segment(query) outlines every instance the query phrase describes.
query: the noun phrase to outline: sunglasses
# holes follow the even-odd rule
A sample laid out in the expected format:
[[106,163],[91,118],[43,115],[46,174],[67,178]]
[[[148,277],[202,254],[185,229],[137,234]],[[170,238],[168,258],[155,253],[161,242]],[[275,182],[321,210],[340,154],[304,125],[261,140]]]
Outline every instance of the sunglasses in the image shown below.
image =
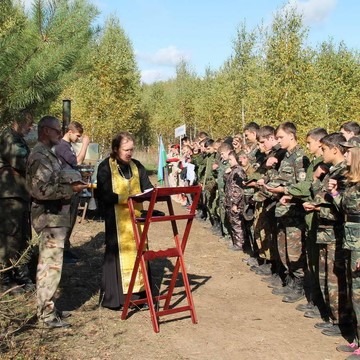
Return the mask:
[[51,129],[55,131],[58,135],[62,134],[62,130],[49,126],[46,126],[46,127]]

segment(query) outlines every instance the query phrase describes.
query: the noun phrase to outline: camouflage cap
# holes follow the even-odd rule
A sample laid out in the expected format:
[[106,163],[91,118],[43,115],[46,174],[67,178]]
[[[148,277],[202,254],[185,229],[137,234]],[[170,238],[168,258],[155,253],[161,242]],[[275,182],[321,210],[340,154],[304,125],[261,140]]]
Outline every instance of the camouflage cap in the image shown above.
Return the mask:
[[356,136],[353,137],[348,140],[348,141],[340,143],[341,146],[348,148],[360,147],[360,137]]

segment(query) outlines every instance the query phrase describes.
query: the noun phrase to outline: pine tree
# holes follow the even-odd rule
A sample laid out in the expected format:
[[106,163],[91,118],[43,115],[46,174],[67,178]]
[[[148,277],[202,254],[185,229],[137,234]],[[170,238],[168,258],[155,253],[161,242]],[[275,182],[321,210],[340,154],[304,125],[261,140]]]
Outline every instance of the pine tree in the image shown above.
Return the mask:
[[82,123],[87,131],[91,136],[92,140],[101,144],[104,151],[108,151],[112,139],[119,131],[126,130],[136,133],[141,128],[140,109],[140,75],[136,64],[135,57],[131,42],[126,35],[119,22],[114,16],[107,20],[104,28],[97,40],[93,42],[91,52],[88,61],[91,61],[91,70],[68,87],[62,94],[62,98],[69,98],[73,101],[72,108],[72,116]]
[[80,64],[79,59],[93,35],[91,24],[97,14],[96,8],[85,0],[34,0],[31,14],[27,17],[21,8],[7,1],[8,5],[7,10],[13,20],[13,24],[1,39],[0,48],[0,65],[3,70],[0,79],[0,113],[5,122],[12,110],[23,108],[35,108],[39,114],[45,112],[61,92],[66,84],[73,79],[74,73]]

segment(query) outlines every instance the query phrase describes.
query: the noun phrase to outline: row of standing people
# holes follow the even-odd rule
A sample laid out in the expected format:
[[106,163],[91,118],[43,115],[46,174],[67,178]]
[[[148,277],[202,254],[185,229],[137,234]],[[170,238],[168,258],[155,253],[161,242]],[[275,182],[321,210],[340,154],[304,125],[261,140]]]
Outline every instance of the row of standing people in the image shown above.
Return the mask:
[[327,134],[326,129],[316,128],[307,133],[306,142],[311,161],[298,143],[295,124],[286,121],[275,129],[271,126],[260,127],[252,122],[245,127],[244,135],[248,145],[241,148],[242,136],[214,141],[204,133],[200,133],[192,150],[191,162],[196,165],[197,182],[203,187],[202,198],[197,215],[199,219],[211,221],[213,233],[230,242],[229,249],[250,254],[246,261],[252,271],[261,276],[271,289],[273,294],[281,296],[284,303],[293,303],[307,298],[307,303],[298,305],[297,309],[304,312],[305,317],[322,319],[314,326],[329,336],[353,336],[354,341],[349,344],[338,346],[338,351],[353,352],[348,359],[360,358],[359,342],[360,316],[359,278],[360,260],[360,203],[359,178],[360,126],[355,122],[348,122],[342,125],[338,133]]
[[[49,328],[60,327],[68,327],[67,323],[61,320],[70,314],[56,309],[54,301],[56,292],[60,281],[64,255],[64,246],[67,251],[71,245],[69,241],[77,213],[77,194],[88,186],[82,182],[81,174],[75,169],[84,160],[89,140],[88,136],[84,136],[81,124],[77,122],[70,123],[65,134],[63,134],[59,120],[51,116],[45,116],[38,122],[38,141],[31,151],[25,140],[25,136],[29,133],[33,126],[33,116],[30,111],[24,110],[14,115],[14,122],[2,131],[0,138],[0,165],[1,183],[0,204],[1,208],[0,235],[0,294],[16,294],[36,290],[27,262],[23,260],[16,263],[32,237],[32,227],[39,236],[38,256],[34,251],[32,256],[37,261],[36,280],[37,313],[39,320]],[[82,137],[81,151],[77,155],[70,145]]]
[[[74,122],[70,123],[66,133],[62,133],[60,121],[54,116],[43,116],[38,123],[38,141],[31,151],[23,137],[32,129],[33,119],[31,112],[19,113],[12,125],[1,133],[0,140],[1,155],[0,160],[1,187],[0,200],[1,209],[0,234],[0,297],[7,294],[14,295],[21,291],[33,291],[35,287],[29,276],[27,264],[21,267],[22,272],[11,264],[18,259],[31,237],[31,227],[38,234],[39,252],[37,261],[36,280],[37,315],[40,324],[49,329],[58,328],[68,328],[71,324],[66,320],[72,313],[56,307],[57,292],[65,259],[64,252],[69,241],[77,213],[78,194],[88,188],[77,168],[84,158],[89,141],[88,137],[82,135],[81,124]],[[105,250],[100,292],[99,305],[114,310],[120,310],[124,303],[137,252],[127,202],[128,197],[153,187],[144,166],[139,161],[132,159],[135,139],[129,132],[120,132],[112,141],[110,155],[99,164],[97,176],[97,197],[105,219]],[[145,294],[144,280],[139,270],[134,287],[133,299],[143,298]],[[81,151],[76,155],[70,145],[82,137]],[[136,211],[141,210],[140,204]],[[73,262],[78,259],[70,258]]]

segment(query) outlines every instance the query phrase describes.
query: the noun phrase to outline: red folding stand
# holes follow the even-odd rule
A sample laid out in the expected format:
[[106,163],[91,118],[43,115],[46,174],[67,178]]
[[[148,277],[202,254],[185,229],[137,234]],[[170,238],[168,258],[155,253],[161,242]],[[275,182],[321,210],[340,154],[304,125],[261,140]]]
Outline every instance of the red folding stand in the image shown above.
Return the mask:
[[[154,331],[158,334],[159,330],[158,317],[185,311],[190,311],[191,318],[193,323],[197,323],[195,310],[189,282],[184,260],[184,253],[192,224],[201,192],[201,186],[190,186],[188,187],[177,187],[155,188],[151,191],[144,194],[129,197],[128,202],[135,238],[137,250],[137,254],[126,298],[121,317],[122,321],[126,319],[130,303],[136,305],[147,303],[148,304]],[[170,283],[166,294],[152,297],[152,294],[146,264],[147,260],[175,257],[176,261]],[[156,251],[148,250],[144,250],[150,224],[154,222],[162,222],[170,220],[174,237],[175,247]],[[179,271],[181,270],[188,306],[170,307],[170,303]],[[194,198],[189,213],[183,214],[175,215],[171,196],[180,194],[190,194]],[[131,300],[134,284],[139,265],[145,282],[146,298],[137,300]],[[136,217],[135,213],[134,204],[146,202],[149,201],[148,211],[145,219]],[[167,202],[168,213],[163,216],[154,216],[153,212],[155,204],[159,202]],[[182,239],[179,235],[176,220],[187,220]],[[159,307],[159,300],[166,300],[161,311]],[[143,229],[141,235],[138,226],[139,223],[143,223]],[[156,309],[153,302],[157,302],[157,309]]]

